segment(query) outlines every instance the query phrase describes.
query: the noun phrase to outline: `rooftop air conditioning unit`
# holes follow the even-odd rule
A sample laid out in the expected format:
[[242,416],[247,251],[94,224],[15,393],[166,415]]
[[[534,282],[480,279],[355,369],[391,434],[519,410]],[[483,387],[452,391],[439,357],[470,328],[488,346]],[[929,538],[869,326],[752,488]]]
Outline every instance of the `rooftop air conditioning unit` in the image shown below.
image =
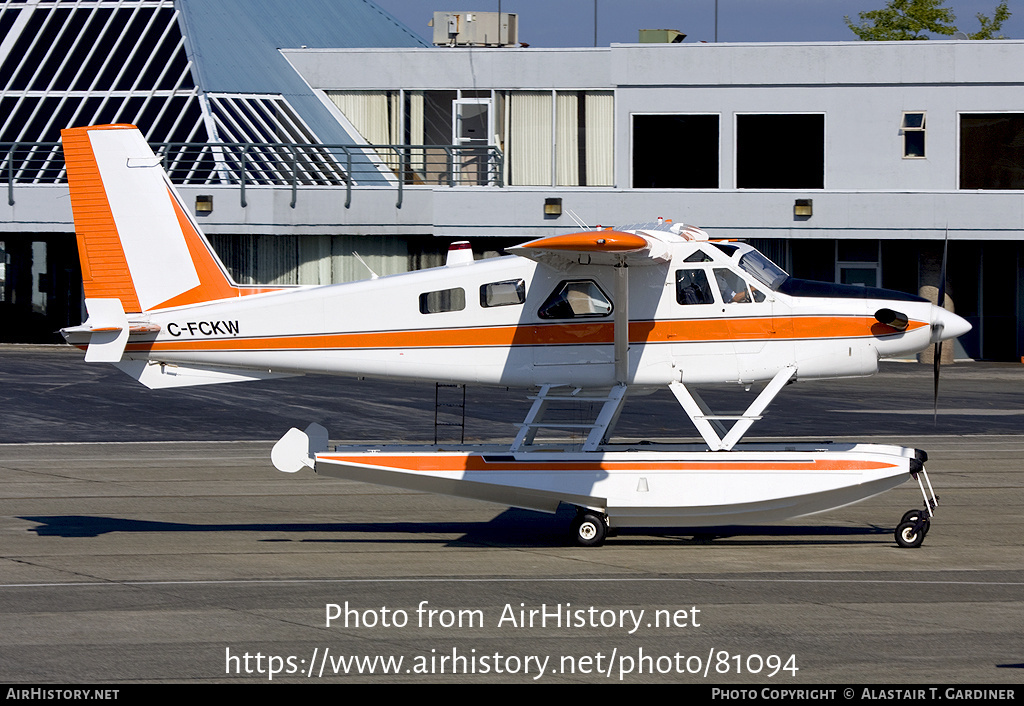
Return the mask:
[[439,46],[509,47],[518,45],[517,13],[475,12],[434,12],[430,25],[433,29],[433,44]]

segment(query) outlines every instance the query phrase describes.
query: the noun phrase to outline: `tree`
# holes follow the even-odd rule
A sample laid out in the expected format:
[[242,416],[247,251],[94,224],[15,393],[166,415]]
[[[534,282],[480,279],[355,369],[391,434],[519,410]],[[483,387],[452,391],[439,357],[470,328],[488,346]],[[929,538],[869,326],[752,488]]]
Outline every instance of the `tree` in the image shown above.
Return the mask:
[[970,39],[1006,39],[1003,35],[996,36],[995,33],[999,31],[1003,23],[1009,18],[1011,14],[1006,0],[1003,0],[996,8],[991,19],[979,12],[976,16],[982,28],[979,31],[968,35]]
[[[862,41],[927,40],[930,34],[950,36],[959,31],[955,24],[956,17],[952,10],[945,6],[945,0],[890,0],[883,9],[859,13],[859,24],[853,22],[848,16],[844,18],[847,25]],[[981,13],[976,16],[981,26],[979,31],[967,36],[971,39],[998,39],[1004,37],[995,35],[1011,14],[1008,8],[1008,0],[1000,0],[991,18]]]

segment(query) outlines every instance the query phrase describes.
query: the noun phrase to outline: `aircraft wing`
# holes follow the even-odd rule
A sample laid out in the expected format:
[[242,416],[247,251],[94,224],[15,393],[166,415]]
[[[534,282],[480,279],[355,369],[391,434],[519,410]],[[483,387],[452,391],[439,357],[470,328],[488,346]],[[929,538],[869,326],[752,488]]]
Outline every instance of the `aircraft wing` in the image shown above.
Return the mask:
[[541,238],[510,248],[506,252],[557,267],[573,264],[614,265],[622,263],[632,266],[639,265],[650,265],[667,262],[672,258],[668,245],[660,240],[636,233],[607,230],[596,230]]

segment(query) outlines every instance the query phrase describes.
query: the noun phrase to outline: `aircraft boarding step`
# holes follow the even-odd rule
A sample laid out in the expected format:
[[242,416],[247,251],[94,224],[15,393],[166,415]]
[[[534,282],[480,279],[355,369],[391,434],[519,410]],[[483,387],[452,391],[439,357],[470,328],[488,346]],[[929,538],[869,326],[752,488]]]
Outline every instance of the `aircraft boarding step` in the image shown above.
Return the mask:
[[[542,385],[537,396],[531,396],[534,402],[523,423],[519,425],[519,431],[511,447],[512,452],[523,451],[523,447],[532,445],[539,430],[546,428],[559,429],[589,429],[590,431],[582,447],[582,451],[594,451],[603,443],[607,441],[607,437],[618,418],[625,398],[626,386],[620,385],[611,388],[606,395],[596,395],[592,393],[585,395],[551,393],[559,386],[549,385]],[[551,402],[579,401],[602,402],[602,407],[594,423],[565,422],[561,421],[543,421]]]
[[[434,445],[439,444],[439,429],[447,427],[458,428],[460,439],[459,443],[465,443],[465,401],[466,397],[465,384],[435,383]],[[459,421],[450,421],[456,417]],[[442,401],[443,396],[446,401]]]

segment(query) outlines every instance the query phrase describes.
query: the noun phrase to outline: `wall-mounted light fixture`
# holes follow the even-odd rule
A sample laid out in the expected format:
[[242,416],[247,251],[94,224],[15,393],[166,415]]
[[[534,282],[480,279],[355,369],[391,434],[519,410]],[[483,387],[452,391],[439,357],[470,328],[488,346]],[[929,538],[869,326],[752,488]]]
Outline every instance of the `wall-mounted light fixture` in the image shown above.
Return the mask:
[[544,204],[544,213],[545,217],[559,217],[562,213],[562,198],[546,198]]
[[207,214],[213,211],[213,195],[197,195],[195,203],[195,212],[198,214]]
[[803,217],[811,217],[813,214],[813,199],[796,199],[794,206],[794,216]]

